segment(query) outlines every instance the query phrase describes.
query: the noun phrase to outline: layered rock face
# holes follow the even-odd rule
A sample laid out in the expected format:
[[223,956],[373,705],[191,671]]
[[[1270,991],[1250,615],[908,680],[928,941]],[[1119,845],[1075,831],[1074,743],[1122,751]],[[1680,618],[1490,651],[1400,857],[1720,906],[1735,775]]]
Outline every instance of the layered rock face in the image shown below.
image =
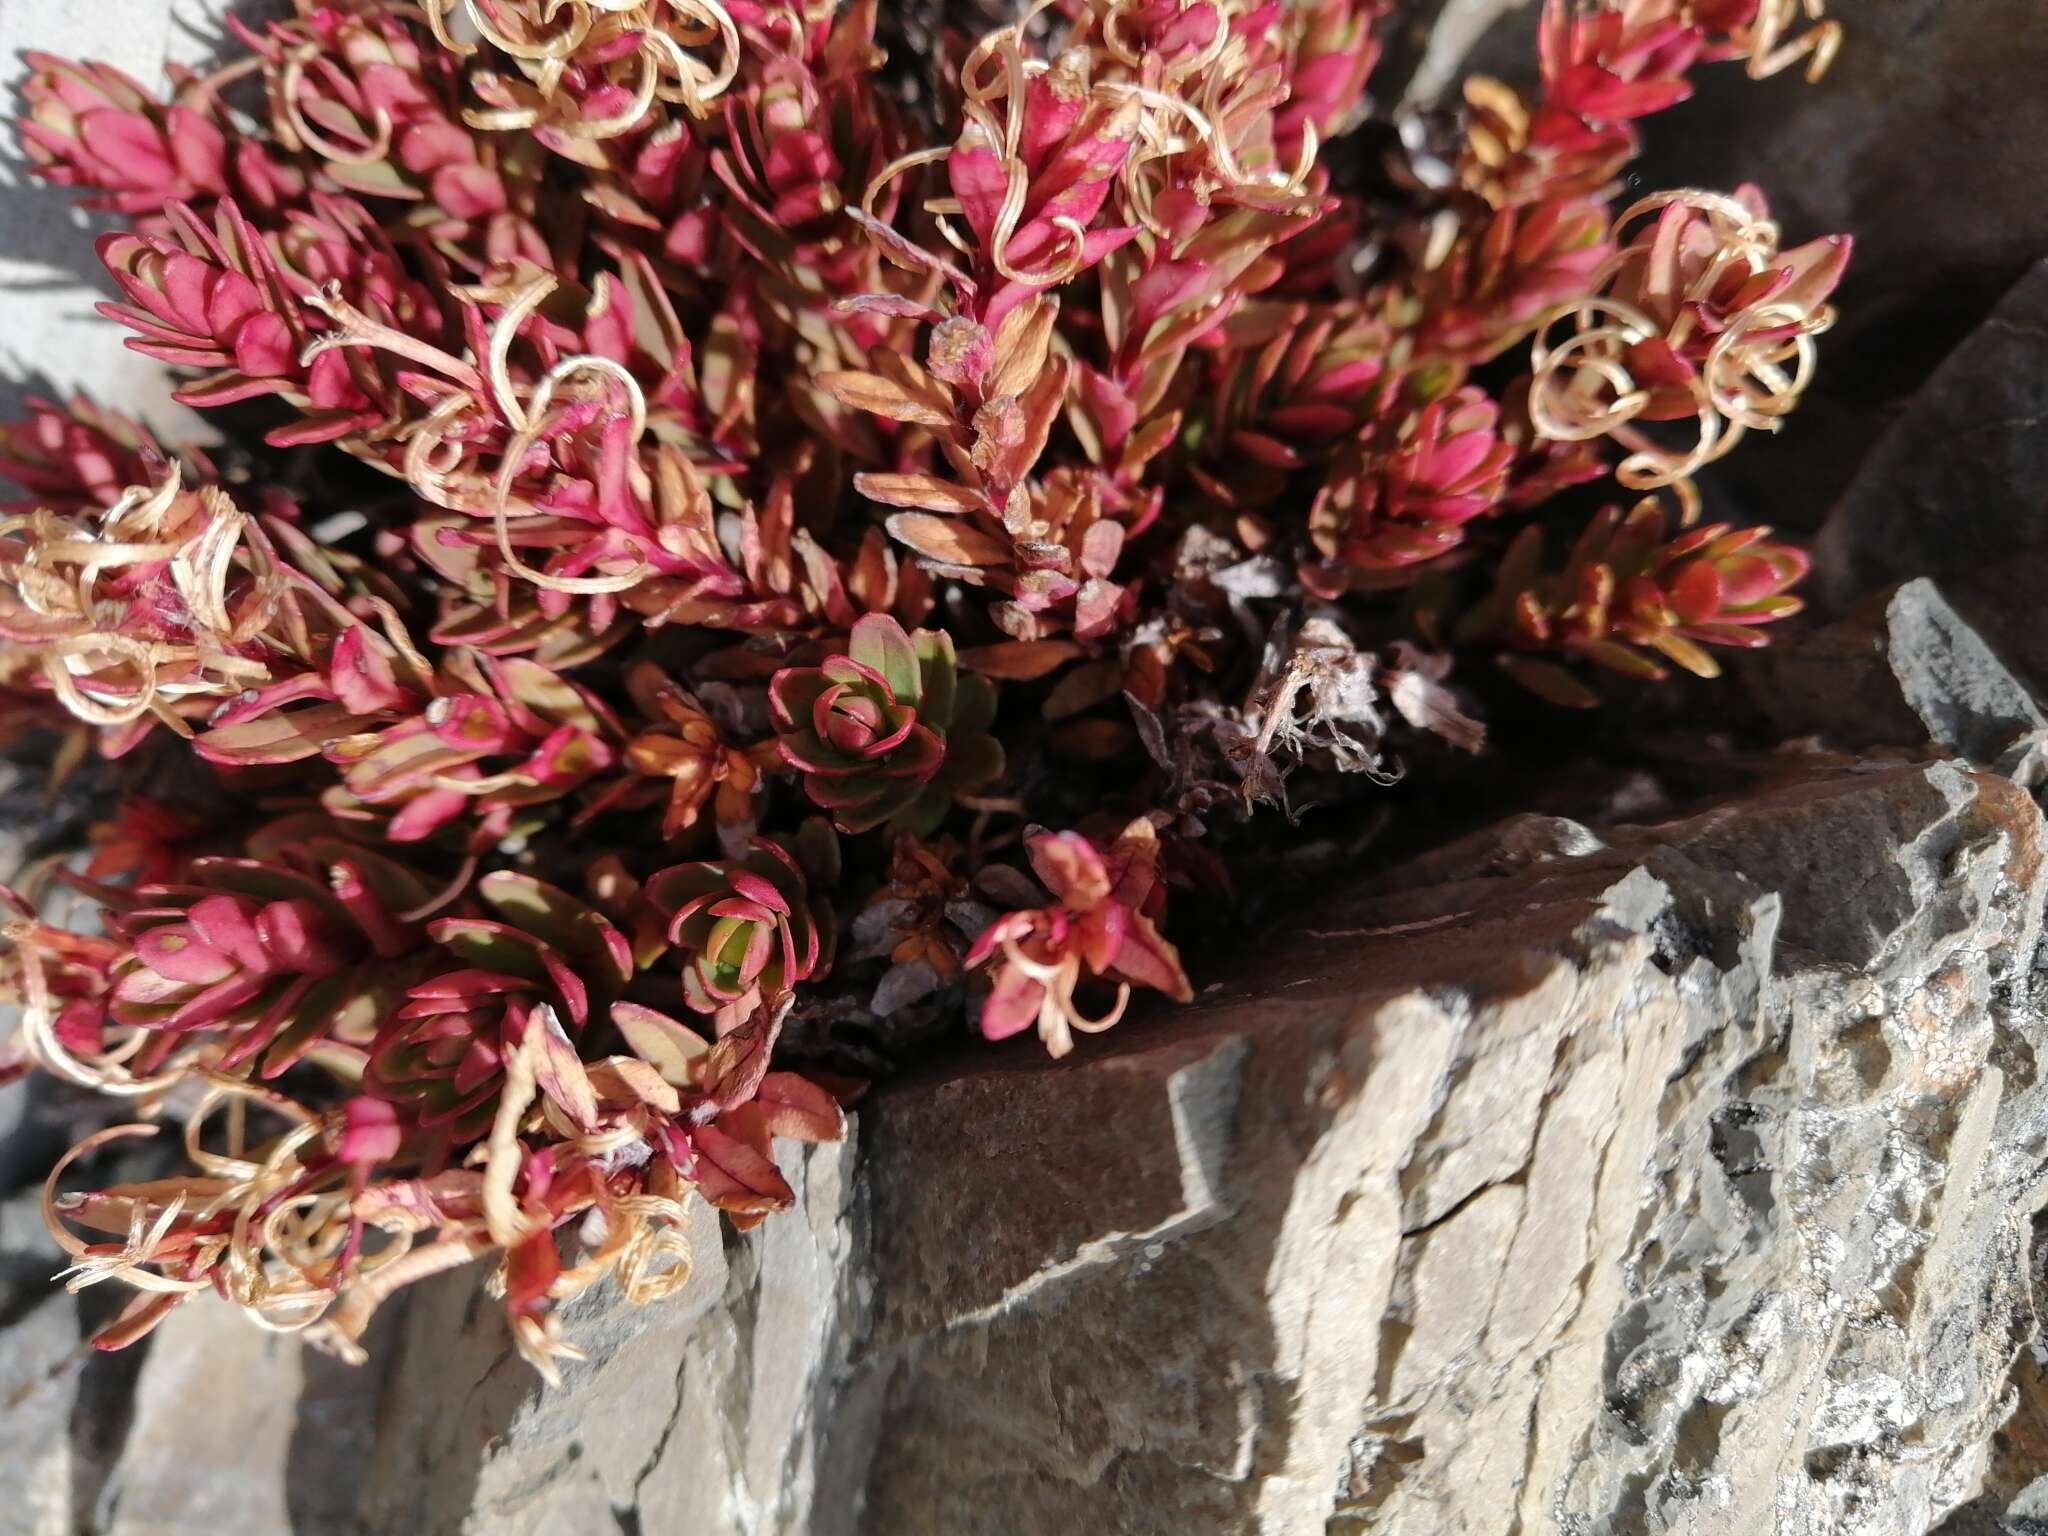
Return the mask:
[[33,1531],[467,1532],[914,1536],[926,1532],[1845,1532],[1994,1531],[1969,1511],[2023,1511],[2032,1467],[2037,1212],[2048,1195],[2048,1085],[2040,1081],[2043,817],[2018,784],[1957,762],[1806,758],[1780,782],[1669,824],[1599,836],[1573,823],[1526,817],[1313,911],[1236,983],[1113,1035],[1069,1064],[982,1052],[876,1095],[850,1144],[791,1155],[800,1208],[741,1239],[704,1224],[691,1291],[657,1308],[586,1297],[570,1326],[593,1359],[547,1393],[511,1357],[472,1276],[431,1284],[387,1324],[373,1367],[354,1374],[201,1306],[178,1313],[140,1359],[69,1363],[71,1301],[32,1302],[10,1335],[9,1374],[30,1376],[4,1478]]
[[854,1380],[876,1392],[864,1516],[838,1528],[868,1530],[1760,1531],[1790,1507],[1814,1530],[1921,1531],[1975,1488],[2016,1345],[2030,1332],[2028,1210],[2045,1161],[2022,1150],[2048,1110],[2031,1081],[2039,1029],[2024,993],[2039,933],[2041,818],[2014,786],[1940,765],[1809,781],[1657,831],[1651,849],[1561,857],[1325,908],[1316,929],[1269,960],[1288,986],[1216,993],[1196,1012],[1081,1068],[940,1081],[884,1102],[870,1126],[878,1307]]

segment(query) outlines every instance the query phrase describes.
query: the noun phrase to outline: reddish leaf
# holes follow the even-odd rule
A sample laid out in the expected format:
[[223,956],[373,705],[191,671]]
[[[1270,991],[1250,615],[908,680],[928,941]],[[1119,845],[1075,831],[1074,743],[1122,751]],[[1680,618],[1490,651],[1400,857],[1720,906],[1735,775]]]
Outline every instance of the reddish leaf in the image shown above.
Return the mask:
[[546,1097],[564,1111],[580,1131],[595,1130],[600,1118],[595,1092],[575,1049],[552,1008],[544,1004],[534,1010],[527,1023],[526,1043],[532,1048],[536,1080]]
[[769,1129],[775,1136],[811,1142],[827,1142],[842,1139],[845,1128],[844,1114],[835,1098],[819,1085],[793,1072],[769,1072],[760,1080],[753,1099],[762,1109]]
[[950,427],[954,420],[952,413],[929,400],[916,397],[904,387],[878,374],[854,371],[820,373],[816,378],[817,384],[844,404],[873,414],[908,423],[939,428]]
[[404,1139],[396,1106],[380,1100],[359,1096],[348,1100],[342,1105],[343,1127],[336,1145],[336,1155],[346,1162],[366,1165],[388,1161],[397,1156]]
[[931,475],[863,473],[854,477],[856,489],[871,499],[890,506],[944,513],[968,513],[985,509],[987,501],[980,493],[969,488]]
[[1029,681],[1045,676],[1068,662],[1088,654],[1081,645],[1067,640],[1009,641],[965,650],[958,655],[961,668],[987,676],[1010,681]]
[[712,1204],[727,1212],[760,1213],[785,1208],[793,1202],[793,1190],[768,1158],[712,1123],[697,1127],[689,1137],[696,1155],[693,1177],[699,1192]]
[[765,1009],[757,1012],[745,1023],[720,1038],[712,1047],[704,1067],[705,1090],[709,1097],[696,1114],[699,1119],[712,1119],[751,1100],[766,1074],[780,1029],[780,1021]]
[[659,1072],[666,1081],[680,1088],[694,1087],[712,1046],[695,1030],[655,1010],[636,1003],[622,1002],[613,1005],[612,1020],[633,1050]]

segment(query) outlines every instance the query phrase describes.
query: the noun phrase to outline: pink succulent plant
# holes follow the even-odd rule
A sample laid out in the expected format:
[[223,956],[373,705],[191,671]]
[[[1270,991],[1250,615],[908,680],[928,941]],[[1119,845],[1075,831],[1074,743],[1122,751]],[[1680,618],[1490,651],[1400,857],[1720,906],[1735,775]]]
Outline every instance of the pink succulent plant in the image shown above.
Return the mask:
[[[1242,825],[1302,767],[1342,806],[1384,794],[1384,756],[1425,733],[1476,749],[1452,669],[1480,650],[1562,703],[1587,703],[1586,670],[1702,673],[1795,610],[1806,557],[1760,530],[1692,520],[1691,471],[1788,416],[1812,376],[1847,238],[1785,245],[1754,188],[1613,202],[1645,117],[1685,98],[1705,61],[1824,69],[1841,34],[1754,0],[1546,0],[1532,93],[1475,76],[1446,139],[1362,179],[1328,149],[1370,109],[1386,0],[1069,0],[973,39],[949,11],[914,49],[904,7],[727,0],[291,0],[213,74],[174,73],[166,100],[106,66],[29,57],[19,137],[35,172],[119,221],[98,247],[116,295],[101,310],[227,431],[219,454],[163,447],[140,425],[75,398],[0,427],[0,673],[0,735],[60,729],[59,763],[116,757],[124,791],[71,883],[104,907],[104,932],[71,933],[4,896],[0,985],[26,1022],[0,1063],[194,1111],[202,1168],[142,1185],[56,1190],[50,1209],[83,1274],[139,1286],[99,1342],[122,1345],[207,1288],[345,1355],[398,1284],[488,1254],[520,1349],[545,1372],[570,1349],[552,1303],[606,1275],[637,1300],[682,1284],[694,1198],[744,1227],[791,1203],[773,1140],[838,1136],[852,1084],[791,1060],[869,1067],[966,1005],[992,1040],[1034,1029],[1055,1056],[1122,1017],[1135,988],[1191,996],[1165,903],[1221,905],[1258,878],[1277,823]],[[1612,473],[1628,487],[1676,486],[1684,510],[1581,513],[1556,492]],[[1545,528],[1581,527],[1564,565],[1545,566]]]

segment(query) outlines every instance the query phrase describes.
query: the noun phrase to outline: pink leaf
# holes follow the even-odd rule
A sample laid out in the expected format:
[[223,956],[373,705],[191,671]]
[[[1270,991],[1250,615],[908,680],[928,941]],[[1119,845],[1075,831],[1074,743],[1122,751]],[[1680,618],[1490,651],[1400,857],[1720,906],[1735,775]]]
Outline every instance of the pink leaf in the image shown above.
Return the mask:
[[397,1156],[402,1145],[403,1133],[396,1107],[385,1101],[358,1095],[342,1105],[343,1127],[337,1143],[336,1154],[346,1163],[371,1164],[389,1161]]
[[698,1190],[709,1202],[725,1211],[752,1214],[785,1208],[793,1202],[793,1192],[772,1161],[741,1140],[711,1123],[697,1127],[690,1137],[696,1157],[693,1177]]
[[565,1112],[578,1129],[587,1132],[596,1128],[600,1118],[595,1092],[573,1045],[552,1008],[544,1004],[534,1010],[527,1024],[526,1043],[532,1051],[536,1079],[543,1093]]
[[109,169],[111,186],[156,190],[175,196],[176,168],[156,127],[140,115],[110,110],[88,112],[78,121],[78,135],[89,152]]
[[768,1072],[760,1079],[753,1101],[761,1107],[772,1135],[809,1142],[830,1142],[843,1138],[846,1118],[837,1100],[821,1086],[793,1072]]

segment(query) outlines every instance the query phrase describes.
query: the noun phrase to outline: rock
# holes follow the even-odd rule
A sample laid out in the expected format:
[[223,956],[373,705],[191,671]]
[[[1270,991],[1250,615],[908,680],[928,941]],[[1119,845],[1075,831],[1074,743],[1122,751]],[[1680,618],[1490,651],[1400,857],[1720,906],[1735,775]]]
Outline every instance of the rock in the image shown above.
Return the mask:
[[[101,1528],[109,1536],[201,1536],[224,1530],[291,1531],[294,1414],[278,1412],[279,1405],[295,1403],[304,1386],[304,1354],[295,1341],[248,1326],[226,1302],[208,1296],[175,1311],[154,1331],[140,1365],[118,1465],[108,1485]],[[367,1412],[373,1404],[365,1399],[355,1406]]]
[[0,1503],[23,1536],[71,1536],[73,1509],[91,1510],[90,1475],[79,1476],[71,1430],[74,1407],[81,1397],[81,1326],[72,1300],[48,1285],[62,1258],[45,1232],[33,1197],[17,1195],[0,1204],[0,1316],[7,1324],[0,1338]]
[[248,1536],[360,1536],[358,1487],[377,1421],[378,1370],[353,1371],[300,1346],[295,1339],[258,1330],[226,1303],[208,1296],[177,1310],[137,1347],[111,1354],[94,1351],[87,1341],[131,1294],[112,1284],[71,1296],[49,1282],[65,1260],[43,1226],[36,1193],[0,1202],[0,1513],[0,1530],[27,1536],[213,1536],[224,1529]]
[[[354,1402],[321,1395],[287,1342],[157,1339],[126,1399],[130,1424],[104,1477],[118,1530],[184,1532],[206,1522],[123,1525],[182,1485],[200,1511],[221,1479],[254,1477],[237,1531],[756,1536],[1037,1536],[1037,1532],[1620,1533],[1852,1536],[1988,1533],[2034,1509],[2048,1401],[2034,1356],[2048,1171],[2042,813],[2007,779],[1942,762],[1835,766],[1662,825],[1602,832],[1538,818],[1324,904],[1191,1007],[1136,1019],[1057,1065],[1024,1051],[975,1051],[884,1089],[862,1116],[857,1143],[786,1156],[799,1208],[721,1245],[707,1220],[692,1286],[665,1304],[634,1309],[599,1291],[570,1306],[567,1331],[591,1356],[550,1393],[508,1354],[497,1310],[466,1275],[442,1276],[393,1314]],[[185,1431],[196,1360],[236,1373],[233,1435]],[[376,1395],[372,1441],[332,1434]]]
[[561,1388],[547,1391],[509,1349],[500,1307],[479,1295],[473,1274],[456,1274],[418,1288],[401,1309],[359,1516],[371,1531],[488,1536],[578,1536],[609,1529],[765,1536],[812,1531],[820,1503],[820,1454],[828,1397],[865,1307],[853,1250],[851,1146],[785,1150],[784,1167],[799,1206],[744,1237],[721,1235],[713,1212],[699,1205],[692,1279],[680,1294],[657,1306],[631,1306],[603,1286],[564,1309],[570,1335],[592,1358],[565,1366]]
[[[1246,980],[1076,1066],[984,1070],[891,1092],[866,1127],[876,1226],[876,1323],[856,1376],[884,1380],[865,1508],[853,1531],[1752,1531],[1795,1516],[1811,1531],[1920,1533],[1975,1491],[2017,1343],[2031,1330],[2027,1233],[2048,1159],[2037,1142],[2048,1104],[2031,1079],[2042,1023],[2026,989],[2040,930],[2041,817],[2016,787],[1942,764],[1809,783],[1638,835],[1634,847],[1329,909]],[[1104,1118],[1129,1127],[1110,1158],[1094,1142]]]
[[1424,0],[1396,8],[1375,26],[1382,43],[1382,54],[1369,83],[1375,100],[1427,108],[1443,100],[1460,77],[1467,58],[1507,16],[1518,11],[1535,12],[1533,0]]
[[1789,736],[1818,736],[1835,748],[1924,744],[1986,764],[1996,763],[2024,737],[2048,726],[2032,697],[1980,637],[1947,603],[1934,583],[1922,577],[1870,597],[1845,619],[1761,652],[1747,674],[1751,689],[1779,729]]
[[2048,261],[2042,261],[2006,296],[1989,318],[1933,373],[1851,482],[1822,532],[1816,551],[1827,594],[1839,600],[1876,582],[1921,574],[1932,576],[1964,616],[2038,686],[2048,681],[2048,635],[2039,623],[2039,591],[2048,574],[2048,371],[2041,364],[2048,342]]

